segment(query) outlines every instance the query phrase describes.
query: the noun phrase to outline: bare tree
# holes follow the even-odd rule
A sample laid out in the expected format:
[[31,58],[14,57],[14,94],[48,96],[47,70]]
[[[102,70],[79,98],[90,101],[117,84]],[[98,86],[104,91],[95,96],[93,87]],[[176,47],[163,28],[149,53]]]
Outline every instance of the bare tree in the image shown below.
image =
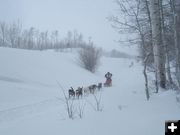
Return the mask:
[[5,22],[0,22],[0,28],[1,32],[0,30],[1,36],[1,41],[0,46],[5,46],[8,44],[6,43],[7,37],[7,26]]
[[8,30],[8,33],[9,37],[8,38],[11,44],[12,49],[13,48],[16,48],[20,45],[16,44],[20,42],[18,42],[18,36],[19,38],[21,33],[22,27],[22,26],[19,21],[16,23],[11,24]]
[[149,91],[148,81],[147,70],[147,62],[150,55],[150,53],[145,57],[144,62],[144,68],[143,72],[145,80],[145,91],[147,100],[149,100],[150,96]]
[[27,37],[28,35],[27,39],[28,37],[27,41],[27,45],[28,49],[33,49],[34,45],[34,38],[35,28],[31,27],[28,32],[28,33]]
[[84,111],[86,103],[81,100],[77,100],[79,101],[78,104],[78,114],[79,118],[81,118],[82,119],[84,115]]
[[91,72],[95,72],[96,69],[99,63],[100,57],[101,56],[100,49],[95,48],[93,45],[93,43],[91,43],[88,45],[83,46],[83,47],[79,52],[79,56],[80,62],[84,68],[90,71]]
[[179,29],[180,25],[180,1],[178,0],[170,0],[172,11],[173,17],[173,21],[174,37],[175,52],[176,54],[176,78],[180,89],[180,36],[179,31],[180,33],[180,27]]
[[162,40],[162,45],[164,48],[165,57],[166,61],[166,70],[169,83],[168,83],[172,89],[172,85],[174,84],[172,79],[170,66],[170,62],[169,55],[168,46],[166,40],[165,27],[165,23],[164,23],[165,21],[164,16],[163,1],[164,0],[159,0],[160,11],[161,25]]
[[66,107],[66,111],[68,115],[68,116],[70,119],[74,119],[75,117],[75,111],[74,100],[72,100],[66,96],[64,88],[63,88],[59,82],[57,82],[60,88],[63,93],[64,99],[59,99],[61,100],[65,103]]
[[57,30],[56,30],[52,32],[51,35],[51,43],[53,48],[57,47],[59,42],[58,35],[59,37],[59,34]]
[[155,69],[158,74],[158,78],[160,81],[160,85],[162,88],[166,88],[166,79],[165,64],[164,47],[162,43],[162,36],[160,14],[159,0],[151,0],[150,3],[150,9],[151,17],[152,29],[153,45],[154,58],[155,68]]
[[102,92],[98,93],[92,93],[92,95],[94,99],[94,103],[90,102],[91,101],[86,100],[91,106],[95,111],[102,111],[103,110],[102,99]]
[[[142,62],[144,67],[143,73],[145,78],[146,94],[147,99],[149,99],[148,81],[147,66],[154,68],[152,62],[153,64],[153,58],[152,33],[152,27],[150,11],[149,5],[149,1],[147,0],[132,0],[132,2],[131,2],[127,0],[116,0],[116,2],[119,7],[121,14],[121,18],[116,16],[111,17],[110,19],[113,23],[113,27],[117,29],[120,34],[127,32],[125,33],[133,32],[137,35],[136,38],[132,38],[130,41],[131,45],[133,42],[131,41],[134,41],[134,43],[139,45],[140,51],[140,57],[142,58]],[[156,71],[155,74],[156,76]],[[157,83],[157,78],[156,81]]]

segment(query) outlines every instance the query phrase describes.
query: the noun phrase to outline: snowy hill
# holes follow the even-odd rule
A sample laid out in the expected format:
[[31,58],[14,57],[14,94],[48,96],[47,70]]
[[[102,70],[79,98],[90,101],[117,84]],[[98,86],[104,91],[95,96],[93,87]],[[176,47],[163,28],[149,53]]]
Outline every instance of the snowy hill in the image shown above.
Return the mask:
[[[151,94],[150,101],[146,101],[144,90],[144,83],[141,65],[134,60],[130,59],[110,58],[103,57],[99,68],[97,72],[93,74],[80,67],[77,61],[77,56],[76,52],[71,53],[69,52],[63,53],[51,51],[31,51],[15,49],[0,48],[0,121],[0,135],[60,135],[58,134],[69,135],[75,134],[84,135],[129,135],[133,134],[138,135],[164,135],[164,124],[165,120],[169,120],[180,119],[180,104],[175,100],[176,93],[172,91],[161,92],[157,94]],[[68,90],[71,86],[75,88],[79,86],[85,87],[92,84],[105,81],[104,74],[108,71],[113,72],[113,83],[112,87],[104,88],[95,95],[99,98],[101,95],[101,103],[102,111],[99,112],[95,111],[93,107],[95,102],[93,95],[83,96],[83,99],[77,99],[73,102],[77,105],[84,105],[84,114],[82,119],[77,117],[73,120],[68,118],[64,102],[58,99],[64,99],[63,93],[57,83],[57,80],[65,90]],[[134,64],[131,68],[130,66],[133,61]],[[74,111],[78,115],[78,109]]]

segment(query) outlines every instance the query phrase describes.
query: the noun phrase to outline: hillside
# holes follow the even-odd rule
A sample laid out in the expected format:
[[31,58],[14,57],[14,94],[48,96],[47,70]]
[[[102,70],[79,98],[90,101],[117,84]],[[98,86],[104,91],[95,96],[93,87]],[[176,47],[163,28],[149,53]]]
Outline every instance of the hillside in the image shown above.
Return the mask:
[[[144,82],[141,65],[132,59],[112,58],[102,57],[98,71],[94,74],[91,73],[80,67],[77,60],[78,58],[75,51],[71,52],[38,51],[31,51],[16,49],[0,48],[0,121],[0,135],[60,135],[58,134],[68,135],[76,134],[83,135],[128,135],[132,134],[139,135],[164,135],[164,124],[165,120],[169,120],[180,119],[180,104],[176,100],[176,93],[173,91],[162,91],[155,95],[152,90],[150,101],[146,101],[144,89]],[[101,95],[101,103],[102,111],[98,112],[94,110],[95,100],[93,95],[83,96],[83,99],[77,99],[74,101],[75,105],[85,105],[83,118],[81,120],[77,115],[74,120],[68,118],[65,105],[62,99],[64,98],[62,90],[58,85],[57,82],[63,87],[66,93],[71,86],[75,88],[83,86],[83,87],[105,81],[104,74],[108,71],[113,72],[113,87],[105,88],[95,94],[99,99]],[[132,61],[135,64],[130,68]],[[77,109],[74,113],[78,113]]]

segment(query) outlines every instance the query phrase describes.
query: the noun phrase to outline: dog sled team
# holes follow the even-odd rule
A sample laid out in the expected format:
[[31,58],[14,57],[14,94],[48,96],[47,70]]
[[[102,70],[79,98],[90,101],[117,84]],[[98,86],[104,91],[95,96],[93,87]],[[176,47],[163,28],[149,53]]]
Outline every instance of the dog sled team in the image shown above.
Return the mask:
[[102,89],[103,85],[105,86],[103,87],[111,87],[112,85],[112,73],[108,72],[105,74],[105,76],[106,80],[104,84],[101,84],[103,83],[99,83],[96,85],[97,84],[93,84],[87,87],[78,87],[75,91],[71,86],[68,92],[69,96],[69,98],[75,98],[75,97],[79,99],[81,96],[81,99],[83,95],[94,94],[96,90],[100,91]]

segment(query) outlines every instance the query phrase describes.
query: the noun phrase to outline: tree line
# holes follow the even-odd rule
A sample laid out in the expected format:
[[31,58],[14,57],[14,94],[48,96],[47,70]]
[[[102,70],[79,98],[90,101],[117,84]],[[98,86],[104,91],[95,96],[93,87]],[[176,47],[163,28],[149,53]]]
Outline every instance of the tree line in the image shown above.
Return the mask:
[[85,41],[82,34],[77,32],[75,29],[72,33],[72,31],[68,31],[66,37],[61,39],[59,35],[59,31],[57,30],[51,32],[45,31],[40,31],[36,28],[32,27],[28,29],[24,29],[22,28],[22,24],[18,21],[11,24],[8,24],[4,22],[0,22],[0,47],[5,47],[16,48],[32,50],[41,50],[52,49],[59,50],[69,48],[79,48],[78,54],[79,56],[79,64],[84,68],[94,73],[96,70],[99,63],[99,60],[101,56],[101,49],[95,47],[93,42],[92,42],[90,38],[89,41]]
[[31,27],[28,29],[23,29],[22,24],[18,21],[10,24],[9,24],[5,22],[0,22],[0,46],[6,47],[17,48],[35,50],[55,49],[70,48],[75,48],[80,47],[83,45],[87,44],[83,38],[83,35],[75,30],[73,31],[68,31],[66,37],[62,38],[60,38],[60,34],[58,30],[55,30],[51,32],[47,31],[41,31],[33,27]]
[[[134,44],[138,45],[140,57],[144,66],[144,72],[147,99],[149,99],[149,92],[148,73],[149,71],[154,72],[155,84],[156,88],[156,92],[158,92],[159,87],[166,89],[170,88],[175,89],[180,89],[180,0],[116,0],[118,8],[118,14],[113,16],[109,17],[113,27],[121,34],[131,33],[126,41],[131,44]],[[120,39],[120,43],[122,42]]]

